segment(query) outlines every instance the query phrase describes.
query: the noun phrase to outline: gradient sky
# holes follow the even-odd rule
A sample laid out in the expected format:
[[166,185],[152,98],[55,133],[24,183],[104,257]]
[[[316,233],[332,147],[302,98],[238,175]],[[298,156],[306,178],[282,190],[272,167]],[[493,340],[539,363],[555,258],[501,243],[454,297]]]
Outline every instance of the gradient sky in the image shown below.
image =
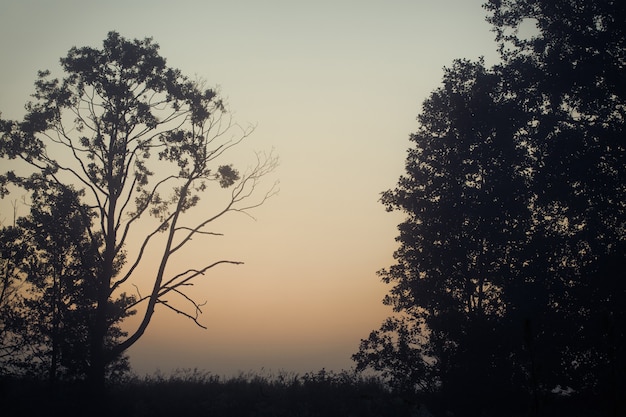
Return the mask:
[[[180,68],[184,74],[205,79],[210,86],[218,86],[238,123],[258,125],[254,134],[235,153],[274,149],[281,159],[280,167],[265,185],[280,179],[280,193],[254,212],[255,221],[245,216],[230,216],[216,228],[226,236],[196,245],[177,261],[184,265],[198,259],[216,260],[222,255],[246,264],[215,269],[195,285],[192,293],[198,300],[207,302],[200,320],[209,330],[203,330],[181,316],[158,308],[148,332],[129,352],[134,370],[140,374],[195,367],[223,375],[252,371],[308,371],[349,369],[360,342],[392,312],[380,302],[388,289],[376,275],[376,271],[392,264],[397,224],[403,219],[399,213],[387,213],[378,201],[380,192],[393,187],[403,171],[409,133],[416,130],[421,103],[440,83],[443,68],[456,59],[486,57],[487,65],[496,62],[494,36],[484,19],[483,0],[276,1],[178,1],[0,0],[0,110],[3,118],[22,118],[38,69],[49,69],[59,77],[58,60],[73,46],[100,46],[108,31],[115,30],[128,38],[153,37],[170,66]],[[12,218],[4,200],[0,220]]]

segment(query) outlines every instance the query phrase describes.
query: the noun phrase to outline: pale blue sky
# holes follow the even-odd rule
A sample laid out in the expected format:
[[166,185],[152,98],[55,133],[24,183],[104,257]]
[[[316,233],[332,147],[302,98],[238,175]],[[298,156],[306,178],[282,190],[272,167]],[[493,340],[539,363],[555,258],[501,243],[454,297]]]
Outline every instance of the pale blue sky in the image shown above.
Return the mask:
[[[0,1],[0,110],[4,118],[21,118],[38,70],[47,68],[58,74],[58,60],[72,46],[100,46],[108,31],[116,30],[128,38],[153,37],[170,65],[219,87],[239,124],[258,124],[250,141],[237,152],[275,149],[282,162],[273,179],[280,179],[280,194],[255,212],[256,222],[244,216],[231,219],[221,225],[226,236],[212,247],[197,248],[185,261],[220,253],[244,261],[246,265],[219,270],[195,289],[208,303],[201,321],[210,328],[205,331],[168,311],[158,311],[152,328],[130,352],[132,364],[139,373],[193,366],[219,373],[265,369],[302,371],[351,367],[350,355],[358,349],[359,340],[378,326],[390,311],[380,303],[387,290],[374,273],[391,264],[399,215],[386,213],[378,201],[380,192],[394,186],[403,169],[409,133],[417,129],[416,117],[426,96],[441,83],[442,69],[456,58],[475,59],[484,54],[489,64],[495,62],[495,45],[480,0],[378,1],[108,1]],[[1,217],[8,218],[4,204]]]

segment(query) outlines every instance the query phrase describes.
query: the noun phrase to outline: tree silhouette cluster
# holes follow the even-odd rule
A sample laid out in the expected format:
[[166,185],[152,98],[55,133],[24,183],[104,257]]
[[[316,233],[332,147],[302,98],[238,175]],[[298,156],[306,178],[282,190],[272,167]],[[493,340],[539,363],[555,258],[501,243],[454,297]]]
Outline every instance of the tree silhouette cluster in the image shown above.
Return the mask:
[[371,368],[382,373],[393,387],[411,394],[419,394],[439,412],[465,416],[506,415],[623,415],[626,390],[625,330],[626,280],[626,131],[625,37],[626,6],[621,2],[594,0],[582,2],[566,0],[491,0],[484,4],[498,41],[502,62],[488,69],[482,61],[457,60],[444,72],[443,83],[424,103],[406,160],[406,174],[399,179],[397,187],[381,194],[385,208],[406,213],[406,220],[400,224],[395,264],[378,272],[384,281],[393,285],[384,302],[398,312],[364,340],[354,358],[359,369]]
[[[129,40],[111,31],[100,48],[72,48],[61,63],[65,76],[61,79],[52,78],[50,71],[40,71],[32,101],[27,104],[23,121],[0,120],[0,155],[13,169],[0,174],[1,196],[22,189],[31,212],[1,230],[2,291],[0,295],[0,370],[3,374],[47,376],[50,380],[87,378],[95,391],[101,390],[106,378],[120,373],[128,364],[123,353],[143,335],[159,305],[199,323],[201,305],[188,288],[217,265],[242,263],[230,259],[204,260],[177,271],[170,262],[194,240],[201,241],[221,234],[209,229],[215,221],[232,212],[245,212],[262,204],[276,192],[275,185],[260,191],[260,181],[277,166],[277,158],[271,154],[258,153],[251,166],[242,171],[223,161],[232,149],[250,135],[253,129],[233,124],[217,92],[167,66],[152,39]],[[127,333],[121,330],[121,321],[137,312],[139,323]],[[150,289],[140,291],[137,275],[150,276]],[[210,203],[200,201],[208,191],[212,196]]]

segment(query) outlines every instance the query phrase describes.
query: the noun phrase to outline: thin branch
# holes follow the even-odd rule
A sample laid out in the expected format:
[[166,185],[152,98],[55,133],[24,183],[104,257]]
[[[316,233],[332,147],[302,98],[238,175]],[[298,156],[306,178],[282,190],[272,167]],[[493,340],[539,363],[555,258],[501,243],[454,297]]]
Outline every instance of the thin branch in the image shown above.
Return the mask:
[[[173,179],[177,179],[179,177],[172,175],[164,178],[155,184],[150,193],[147,197],[145,203],[142,207],[138,207],[136,212],[127,220],[118,246],[121,250],[122,245],[125,241],[130,230],[131,225],[140,218],[143,214],[148,208],[153,198],[157,191],[164,183]],[[172,214],[162,221],[155,230],[149,237],[148,239],[161,230],[164,225],[174,216]],[[137,259],[139,260],[141,256]],[[143,243],[147,243],[147,241]]]
[[[137,256],[134,262],[126,274],[119,280],[112,284],[111,293],[130,278],[130,277],[139,264],[142,258],[146,248],[151,238],[155,236],[160,230],[173,216],[172,214],[163,220],[157,228],[147,235],[142,244],[139,251]],[[125,233],[126,235],[127,230],[126,228]]]
[[[193,269],[188,269],[187,271],[178,274],[171,278],[160,287],[158,294],[159,297],[164,295],[173,289],[186,284],[191,280],[200,275],[204,275],[206,271],[218,265],[223,264],[227,264],[240,265],[244,263],[240,261],[236,261],[220,260],[222,261],[217,261],[199,270]],[[183,279],[177,283],[175,281],[180,278],[191,273],[191,275]],[[160,290],[164,288],[170,288],[164,291]]]
[[142,298],[139,288],[136,284],[132,283],[132,284],[135,288],[138,296],[140,300],[141,298],[142,300]]
[[248,210],[258,207],[270,198],[278,193],[278,182],[275,182],[272,186],[259,201],[244,207],[236,207],[236,204],[252,196],[256,188],[260,178],[271,172],[276,168],[279,160],[271,155],[265,156],[262,161],[260,154],[257,153],[257,162],[255,167],[247,174],[245,174],[241,181],[234,187],[231,193],[231,199],[225,207],[214,215],[201,222],[186,235],[178,244],[171,249],[170,253],[174,253],[185,245],[191,239],[193,235],[200,232],[202,228],[231,211],[244,213],[254,219],[247,211]]
[[178,314],[180,314],[192,320],[197,325],[202,328],[206,330],[208,328],[200,323],[199,323],[197,315],[196,317],[192,316],[189,314],[170,305],[167,301],[158,300],[157,303],[161,304],[165,306]]
[[199,232],[203,227],[221,217],[226,213],[230,211],[233,204],[233,200],[227,204],[225,208],[220,211],[199,224],[194,229],[186,228],[191,231],[175,246],[171,249],[169,253],[172,254],[182,248],[187,242],[191,240],[192,236]]
[[[213,232],[203,231],[198,230],[193,233],[204,235],[220,236],[224,236],[224,234],[222,233]],[[175,231],[186,230],[190,231],[194,231],[195,230],[189,227],[184,227],[182,226],[180,227],[175,228]]]

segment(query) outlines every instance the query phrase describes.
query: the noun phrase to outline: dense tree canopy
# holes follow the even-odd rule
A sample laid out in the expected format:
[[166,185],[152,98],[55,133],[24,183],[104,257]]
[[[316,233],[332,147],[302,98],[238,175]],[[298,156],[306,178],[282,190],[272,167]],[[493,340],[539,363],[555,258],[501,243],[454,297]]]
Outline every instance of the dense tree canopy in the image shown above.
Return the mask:
[[[626,275],[626,233],[626,182],[624,176],[626,165],[625,133],[626,101],[626,35],[623,23],[626,18],[626,5],[622,2],[601,0],[584,2],[560,1],[490,1],[486,6],[502,45],[515,45],[504,51],[503,59],[511,85],[511,91],[533,116],[535,132],[528,137],[536,161],[532,187],[540,233],[535,245],[543,249],[535,276],[549,275],[550,312],[558,313],[559,323],[540,330],[547,336],[561,335],[542,342],[558,346],[551,362],[557,362],[567,377],[567,384],[576,389],[616,396],[618,387],[625,388],[614,376],[615,370],[625,371],[623,356],[624,343]],[[537,29],[532,36],[523,37],[513,30],[525,22],[535,23]],[[545,375],[553,385],[556,380]],[[563,384],[564,374],[558,377]]]
[[[88,312],[86,361],[90,379],[95,386],[102,385],[107,364],[113,363],[143,335],[158,304],[198,322],[200,306],[186,290],[198,278],[217,265],[240,261],[214,260],[179,271],[172,271],[169,261],[193,239],[208,238],[217,235],[206,228],[228,212],[244,212],[261,204],[274,193],[274,186],[259,194],[258,182],[276,166],[276,157],[258,154],[254,165],[241,172],[221,159],[252,132],[231,123],[224,104],[215,91],[185,77],[179,70],[168,67],[152,39],[129,40],[111,31],[100,48],[72,48],[61,61],[65,76],[61,79],[52,78],[49,71],[40,71],[33,102],[28,103],[23,121],[2,120],[0,156],[15,160],[10,166],[16,168],[0,176],[2,191],[6,194],[10,184],[24,187],[36,199],[45,197],[45,189],[58,190],[57,198],[73,191],[79,202],[66,220],[56,226],[77,227],[82,230],[67,229],[73,252],[89,248],[90,258],[79,269],[63,264],[78,259],[67,255],[58,257],[59,267],[81,275],[74,283],[90,280],[89,285],[66,289],[72,291],[90,290],[90,295],[80,295],[81,308]],[[152,287],[146,295],[125,296],[141,266],[151,267]],[[137,327],[126,336],[116,330],[119,319],[138,308],[142,317]],[[56,240],[48,240],[45,245],[36,240],[36,247],[52,260],[62,248],[51,245]],[[200,204],[201,196],[208,191],[214,192],[211,204],[203,207],[201,216],[185,216]],[[44,206],[53,207],[51,200],[40,201],[44,210],[32,214],[33,226],[52,220],[35,218],[47,212]],[[159,250],[158,261],[146,262],[146,252]],[[60,238],[66,231],[47,228],[45,232]],[[46,282],[53,277],[39,270]],[[127,245],[132,235],[138,246]]]
[[360,367],[368,366],[388,355],[397,356],[397,349],[388,350],[394,343],[387,335],[387,351],[380,349],[379,339],[391,331],[398,334],[398,343],[404,337],[420,354],[411,356],[407,367],[418,366],[422,373],[412,372],[416,379],[402,382],[420,385],[441,393],[448,404],[465,397],[478,407],[484,406],[482,402],[507,389],[511,381],[501,384],[502,374],[512,375],[512,361],[504,355],[513,348],[500,332],[507,326],[506,292],[510,282],[520,275],[524,248],[528,238],[527,231],[531,222],[527,190],[529,160],[524,142],[524,114],[516,103],[507,97],[500,74],[485,68],[482,62],[457,61],[445,72],[443,86],[432,93],[419,117],[420,130],[409,138],[415,145],[409,152],[406,165],[407,175],[401,177],[397,188],[384,193],[382,200],[389,210],[397,209],[407,213],[407,220],[399,226],[401,247],[395,254],[398,264],[380,272],[384,282],[395,284],[385,302],[404,314],[401,319],[389,320],[381,330],[372,334],[355,357]]
[[626,294],[625,199],[624,98],[624,4],[610,1],[557,1],[491,0],[485,5],[501,46],[502,62],[489,70],[480,62],[457,61],[444,72],[443,86],[432,93],[418,118],[420,128],[411,138],[405,173],[395,189],[383,193],[382,201],[389,210],[401,210],[408,218],[399,227],[397,264],[380,272],[383,281],[394,284],[385,301],[399,313],[361,343],[361,349],[354,357],[359,368],[371,367],[384,372],[393,382],[432,395],[431,401],[458,415],[497,415],[528,410],[538,414],[549,407],[558,415],[559,387],[570,392],[568,405],[583,404],[589,415],[618,413],[624,388],[624,337]]
[[[90,322],[96,303],[96,278],[99,272],[98,249],[99,241],[90,239],[86,232],[92,225],[81,214],[85,208],[80,208],[80,194],[68,187],[49,184],[33,188],[29,215],[18,218],[15,226],[5,228],[2,243],[9,252],[3,262],[12,264],[13,270],[7,272],[7,277],[19,283],[19,290],[5,308],[12,314],[4,319],[12,334],[11,340],[16,347],[11,356],[2,361],[4,373],[30,376],[36,378],[46,378],[53,384],[58,380],[70,380],[85,377],[88,369]],[[107,315],[110,325],[106,344],[111,345],[126,335],[119,328],[119,321],[135,312],[125,308],[136,300],[123,293],[113,299]],[[126,358],[121,357],[107,364],[107,374],[128,368]]]

